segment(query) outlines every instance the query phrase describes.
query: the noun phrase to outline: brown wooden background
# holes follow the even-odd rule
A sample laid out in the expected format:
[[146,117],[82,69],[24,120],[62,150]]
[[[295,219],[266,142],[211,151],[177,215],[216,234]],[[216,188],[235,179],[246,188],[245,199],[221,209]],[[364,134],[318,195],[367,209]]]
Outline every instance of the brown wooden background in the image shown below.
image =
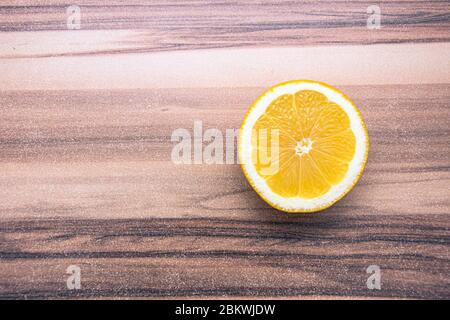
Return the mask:
[[[232,88],[163,89],[153,88],[130,90],[65,90],[57,84],[47,90],[0,91],[0,298],[31,298],[104,297],[125,298],[210,297],[285,297],[298,298],[337,297],[450,298],[449,255],[450,233],[450,82],[436,85],[420,83],[420,78],[415,85],[335,85],[351,97],[360,108],[369,130],[371,145],[368,165],[361,180],[350,194],[330,209],[314,215],[287,215],[270,208],[250,189],[238,165],[174,165],[169,157],[172,149],[171,134],[175,128],[192,129],[194,120],[202,120],[205,128],[238,128],[248,105],[266,88],[237,85]],[[82,1],[84,36],[103,29],[115,35],[125,30],[139,31],[139,36],[84,46],[74,42],[55,50],[39,41],[49,35],[65,33],[65,8],[73,3],[55,1],[3,1],[0,5],[0,38],[5,39],[0,47],[0,69],[4,75],[12,64],[23,58],[38,64],[45,60],[68,57],[104,57],[161,51],[213,48],[354,44],[448,42],[450,37],[450,7],[447,1],[381,1],[383,29],[371,31],[366,28],[366,8],[373,2],[357,1],[266,2],[240,1],[236,2],[192,1],[154,2]],[[82,291],[69,291],[66,287],[66,267],[75,264],[82,268]],[[371,291],[366,288],[366,268],[373,263],[382,268],[382,290]],[[15,48],[14,39],[29,39]]]

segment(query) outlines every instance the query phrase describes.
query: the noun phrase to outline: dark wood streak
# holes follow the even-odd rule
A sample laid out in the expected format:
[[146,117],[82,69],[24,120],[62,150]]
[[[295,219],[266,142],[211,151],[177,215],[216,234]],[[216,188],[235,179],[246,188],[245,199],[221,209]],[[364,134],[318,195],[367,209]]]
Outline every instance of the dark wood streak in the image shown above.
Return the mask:
[[[440,277],[448,272],[449,258],[445,251],[450,242],[448,215],[435,215],[421,218],[416,216],[365,216],[342,219],[337,216],[315,218],[310,216],[293,218],[263,215],[259,220],[243,220],[206,218],[89,220],[54,219],[48,220],[7,220],[2,222],[0,252],[1,298],[123,297],[206,296],[236,295],[263,296],[335,295],[378,297],[449,298],[448,279]],[[81,291],[74,293],[63,289],[62,273],[64,266],[75,262],[83,267],[86,278]],[[375,262],[383,267],[383,291],[370,291],[365,288],[365,267]],[[135,281],[114,283],[109,272],[119,272],[125,278],[140,278],[144,282],[137,288]],[[33,278],[23,278],[7,267],[12,264],[25,271],[33,269]],[[237,273],[226,272],[226,277],[214,275],[218,268],[225,270],[241,270]],[[259,275],[265,282],[255,285],[253,275]],[[42,281],[37,289],[31,288],[30,280]],[[291,282],[280,288],[280,276]],[[307,279],[312,277],[314,285],[309,284]],[[233,242],[233,250],[228,246]]]

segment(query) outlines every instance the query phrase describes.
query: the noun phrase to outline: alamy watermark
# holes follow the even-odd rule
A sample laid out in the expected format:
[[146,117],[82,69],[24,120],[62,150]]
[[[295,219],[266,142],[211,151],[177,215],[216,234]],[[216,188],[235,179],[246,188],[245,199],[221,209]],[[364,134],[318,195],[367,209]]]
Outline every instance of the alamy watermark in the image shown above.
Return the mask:
[[367,6],[367,11],[366,11],[369,16],[367,20],[367,28],[372,30],[375,29],[380,29],[381,27],[381,8],[377,5],[372,5],[368,7]]
[[66,281],[67,287],[70,290],[80,290],[81,288],[81,269],[79,266],[75,265],[70,265],[66,270],[66,272],[69,276]]
[[371,265],[367,267],[366,272],[368,274],[370,274],[366,282],[367,288],[370,290],[381,290],[381,268],[377,265]]
[[72,5],[66,8],[67,19],[66,23],[67,27],[67,29],[72,30],[77,30],[81,29],[81,8],[77,5]]
[[[237,156],[237,142],[240,130],[231,128],[225,130],[225,132],[215,128],[211,128],[204,130],[202,121],[198,120],[194,122],[193,131],[183,128],[179,128],[173,131],[171,137],[171,141],[175,143],[172,149],[171,156],[172,162],[176,164],[238,164],[242,162]],[[279,129],[264,129],[252,130],[252,159],[260,168],[262,174],[268,175],[272,175],[278,172],[279,166]],[[299,146],[297,151],[300,153],[306,150],[307,146]]]

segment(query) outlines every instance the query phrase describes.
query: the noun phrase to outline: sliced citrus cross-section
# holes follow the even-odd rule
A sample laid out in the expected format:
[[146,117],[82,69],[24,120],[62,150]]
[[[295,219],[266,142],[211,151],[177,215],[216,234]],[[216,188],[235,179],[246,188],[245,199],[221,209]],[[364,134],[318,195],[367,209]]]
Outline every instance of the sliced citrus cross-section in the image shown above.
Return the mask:
[[334,204],[352,189],[361,175],[367,161],[369,142],[367,130],[358,109],[347,97],[336,89],[322,83],[304,80],[297,80],[283,83],[273,87],[264,93],[253,103],[242,124],[239,137],[239,158],[246,178],[258,194],[273,207],[286,212],[312,212],[322,210]]

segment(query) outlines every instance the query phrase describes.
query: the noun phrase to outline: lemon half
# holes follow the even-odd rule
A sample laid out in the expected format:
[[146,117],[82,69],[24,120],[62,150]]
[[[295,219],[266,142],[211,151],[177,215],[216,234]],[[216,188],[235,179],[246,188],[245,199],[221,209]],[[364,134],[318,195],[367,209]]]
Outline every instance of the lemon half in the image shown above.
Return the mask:
[[253,104],[244,118],[239,135],[238,148],[239,159],[246,178],[257,193],[268,203],[275,208],[287,212],[314,212],[328,208],[347,194],[355,186],[363,171],[368,158],[369,140],[367,130],[358,108],[342,93],[329,85],[318,82],[306,80],[297,80],[278,84],[262,94]]

